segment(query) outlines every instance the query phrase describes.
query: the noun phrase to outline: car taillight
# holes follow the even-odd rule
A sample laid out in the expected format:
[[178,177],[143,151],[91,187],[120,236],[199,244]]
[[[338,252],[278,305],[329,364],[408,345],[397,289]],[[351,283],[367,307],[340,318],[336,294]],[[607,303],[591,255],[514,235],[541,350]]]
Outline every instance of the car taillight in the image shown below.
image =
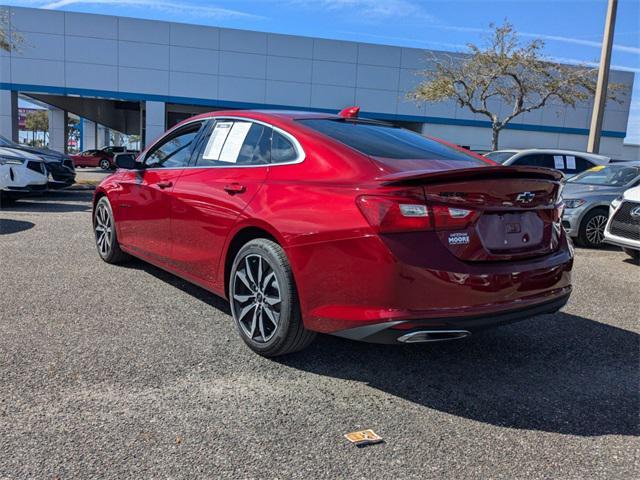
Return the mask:
[[564,211],[564,203],[560,202],[562,203],[557,204],[554,209],[553,221],[556,222],[561,222]]
[[464,229],[474,222],[480,213],[474,210],[440,205],[428,205],[413,197],[364,195],[358,198],[356,203],[370,225],[380,233],[415,231],[452,230],[460,230]]
[[424,204],[407,197],[401,197],[365,195],[357,198],[356,202],[360,210],[371,226],[379,233],[386,233],[399,232],[432,230],[433,226],[428,207]]
[[453,230],[466,228],[477,217],[477,212],[472,210],[460,208],[438,205],[432,206],[434,222],[434,226],[436,230]]

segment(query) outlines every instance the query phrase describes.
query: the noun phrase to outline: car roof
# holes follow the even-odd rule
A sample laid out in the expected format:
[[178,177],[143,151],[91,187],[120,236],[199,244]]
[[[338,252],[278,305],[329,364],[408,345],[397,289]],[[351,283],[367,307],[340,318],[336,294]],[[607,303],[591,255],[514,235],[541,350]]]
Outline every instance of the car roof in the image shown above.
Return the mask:
[[266,120],[270,118],[276,118],[289,120],[308,119],[337,119],[342,117],[335,114],[320,112],[289,110],[273,110],[265,109],[263,110],[225,110],[213,111],[197,115],[186,120],[189,121],[214,117],[222,117],[226,116],[233,117],[242,117],[259,120]]
[[563,149],[541,148],[534,148],[530,149],[519,149],[497,150],[499,151],[514,152],[520,155],[521,154],[544,153],[548,154],[569,155],[573,155],[580,156],[596,161],[600,161],[605,163],[610,161],[610,157],[603,155],[580,151],[574,150]]
[[616,161],[612,162],[607,166],[625,166],[640,167],[640,160],[618,160]]

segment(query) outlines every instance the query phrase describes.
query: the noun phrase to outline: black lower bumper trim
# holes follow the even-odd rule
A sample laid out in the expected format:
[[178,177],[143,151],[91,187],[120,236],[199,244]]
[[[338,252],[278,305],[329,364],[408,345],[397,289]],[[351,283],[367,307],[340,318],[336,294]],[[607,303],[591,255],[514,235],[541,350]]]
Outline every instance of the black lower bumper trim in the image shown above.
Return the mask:
[[[538,315],[554,313],[564,306],[569,300],[570,292],[560,297],[548,302],[505,312],[487,315],[426,319],[422,320],[394,321],[360,327],[333,333],[333,335],[356,340],[374,343],[393,344],[399,343],[397,339],[402,336],[415,331],[426,330],[448,330],[455,329],[468,331],[473,333],[482,330],[527,319]],[[407,326],[416,323],[416,328],[395,329],[391,327],[399,325]]]
[[6,187],[8,191],[19,193],[26,193],[43,191],[47,190],[47,184],[42,184],[44,185],[30,185],[22,187],[8,186]]

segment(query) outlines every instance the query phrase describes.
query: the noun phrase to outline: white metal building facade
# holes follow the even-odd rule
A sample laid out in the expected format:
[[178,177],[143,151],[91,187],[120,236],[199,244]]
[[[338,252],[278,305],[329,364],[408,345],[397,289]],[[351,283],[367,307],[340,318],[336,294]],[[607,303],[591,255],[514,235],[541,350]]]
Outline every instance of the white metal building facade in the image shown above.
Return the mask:
[[[20,33],[24,40],[18,51],[0,53],[0,131],[1,135],[17,137],[16,95],[21,94],[43,99],[50,95],[59,108],[49,116],[53,147],[63,148],[64,108],[96,123],[102,120],[89,112],[74,111],[78,99],[124,101],[138,105],[144,113],[134,119],[150,139],[160,134],[167,126],[172,111],[187,112],[191,109],[238,108],[289,108],[334,111],[350,105],[360,105],[363,116],[408,123],[426,133],[476,149],[489,149],[491,134],[486,118],[457,107],[454,103],[416,104],[405,96],[420,80],[419,71],[427,68],[425,51],[417,49],[192,25],[130,18],[15,7],[0,7],[10,10],[10,30]],[[587,104],[572,108],[552,104],[543,109],[519,116],[501,136],[501,147],[557,147],[575,149],[586,149],[591,106]],[[605,115],[601,153],[621,158],[629,111],[630,92],[622,104],[608,102]],[[631,93],[633,73],[612,70],[610,80],[627,84]],[[509,105],[496,105],[501,109],[509,109]]]

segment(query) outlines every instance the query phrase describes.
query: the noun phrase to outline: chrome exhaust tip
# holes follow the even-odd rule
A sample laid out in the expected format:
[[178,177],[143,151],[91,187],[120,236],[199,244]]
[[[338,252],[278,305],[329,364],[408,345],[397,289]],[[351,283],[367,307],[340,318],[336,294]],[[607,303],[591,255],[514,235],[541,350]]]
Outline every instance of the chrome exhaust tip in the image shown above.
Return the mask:
[[455,340],[464,338],[470,336],[471,332],[464,330],[421,330],[408,333],[398,338],[397,341],[404,343],[418,343],[435,342]]

